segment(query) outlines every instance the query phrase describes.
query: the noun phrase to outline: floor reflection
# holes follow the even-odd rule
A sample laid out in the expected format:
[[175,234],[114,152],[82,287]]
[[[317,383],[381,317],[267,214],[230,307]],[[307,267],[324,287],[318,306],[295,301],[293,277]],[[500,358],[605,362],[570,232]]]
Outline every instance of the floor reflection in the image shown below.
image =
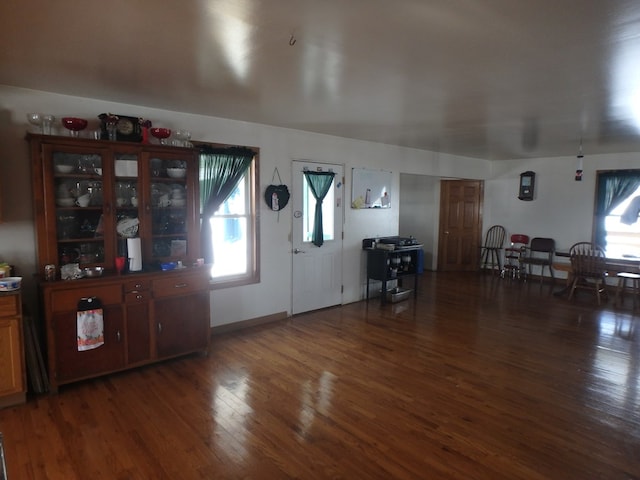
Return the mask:
[[336,376],[329,371],[323,371],[317,382],[309,380],[305,381],[301,386],[301,403],[299,415],[299,431],[301,436],[306,437],[313,425],[316,413],[326,415],[330,415],[331,400],[333,393]]
[[600,316],[598,338],[593,359],[593,370],[594,382],[591,388],[591,393],[601,409],[603,404],[610,408],[621,409],[630,415],[637,411],[640,404],[638,385],[640,374],[640,351],[636,335],[637,324],[640,319],[630,313],[624,312],[619,313],[607,311]]
[[247,402],[249,388],[247,377],[239,377],[232,382],[218,385],[214,393],[214,415],[216,427],[216,437],[225,441],[218,441],[217,445],[224,450],[226,454],[233,458],[244,460],[248,456],[247,443],[247,424],[253,411]]

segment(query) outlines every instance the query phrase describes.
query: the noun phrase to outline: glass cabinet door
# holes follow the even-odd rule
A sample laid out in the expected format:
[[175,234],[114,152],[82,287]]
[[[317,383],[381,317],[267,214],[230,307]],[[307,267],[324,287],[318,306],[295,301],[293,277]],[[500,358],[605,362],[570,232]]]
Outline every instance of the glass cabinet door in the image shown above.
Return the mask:
[[116,153],[114,164],[114,183],[113,204],[115,208],[115,216],[117,240],[116,252],[116,256],[121,256],[128,257],[127,246],[127,238],[134,238],[139,236],[140,220],[140,215],[139,211],[140,205],[140,187],[138,175],[138,165],[139,159],[137,154],[124,154]]
[[141,249],[142,271],[153,271],[168,266],[191,265],[199,256],[198,169],[197,152],[193,149],[141,144],[35,136],[30,138],[33,155],[34,198],[39,270],[44,271],[46,265],[53,264],[59,267],[60,274],[76,270],[81,277],[84,267],[102,266],[109,273],[115,273],[117,264],[128,263],[131,272],[140,271],[131,267],[129,248]]
[[151,248],[150,255],[154,262],[169,262],[185,260],[188,254],[188,227],[187,209],[189,199],[187,185],[187,162],[181,158],[155,155],[149,159],[150,197],[151,225]]
[[55,199],[56,225],[55,235],[57,248],[57,263],[61,266],[72,263],[80,263],[80,268],[103,264],[105,260],[105,246],[103,182],[103,154],[98,152],[64,151],[56,150],[51,153],[51,162],[53,189]]

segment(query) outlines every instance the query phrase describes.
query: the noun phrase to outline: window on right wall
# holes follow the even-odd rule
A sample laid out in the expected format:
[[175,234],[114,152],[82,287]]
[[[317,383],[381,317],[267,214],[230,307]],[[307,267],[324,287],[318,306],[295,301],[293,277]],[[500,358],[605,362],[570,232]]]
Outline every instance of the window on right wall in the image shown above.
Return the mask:
[[613,170],[597,172],[596,193],[596,203],[594,225],[594,242],[605,249],[608,258],[625,258],[640,257],[640,170]]

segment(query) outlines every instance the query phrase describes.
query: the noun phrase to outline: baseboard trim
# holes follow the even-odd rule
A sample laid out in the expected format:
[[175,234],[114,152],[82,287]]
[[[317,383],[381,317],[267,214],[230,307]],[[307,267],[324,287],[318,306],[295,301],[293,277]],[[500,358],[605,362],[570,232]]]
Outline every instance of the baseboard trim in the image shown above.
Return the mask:
[[3,408],[17,405],[26,403],[26,392],[19,392],[12,394],[0,398],[0,409]]
[[282,311],[274,314],[238,322],[217,326],[211,327],[211,334],[212,336],[253,327],[288,319],[287,311]]

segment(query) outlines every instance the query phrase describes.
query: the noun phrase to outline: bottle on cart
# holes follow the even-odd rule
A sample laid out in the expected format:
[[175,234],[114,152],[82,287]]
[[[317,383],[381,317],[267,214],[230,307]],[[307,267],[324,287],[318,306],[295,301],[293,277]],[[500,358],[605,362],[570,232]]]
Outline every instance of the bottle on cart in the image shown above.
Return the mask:
[[411,260],[411,256],[408,252],[403,254],[401,259],[402,265],[402,271],[405,272],[410,272],[412,269]]
[[401,261],[401,257],[399,254],[395,254],[390,256],[391,270],[391,278],[395,278],[397,276],[398,272],[402,271]]

